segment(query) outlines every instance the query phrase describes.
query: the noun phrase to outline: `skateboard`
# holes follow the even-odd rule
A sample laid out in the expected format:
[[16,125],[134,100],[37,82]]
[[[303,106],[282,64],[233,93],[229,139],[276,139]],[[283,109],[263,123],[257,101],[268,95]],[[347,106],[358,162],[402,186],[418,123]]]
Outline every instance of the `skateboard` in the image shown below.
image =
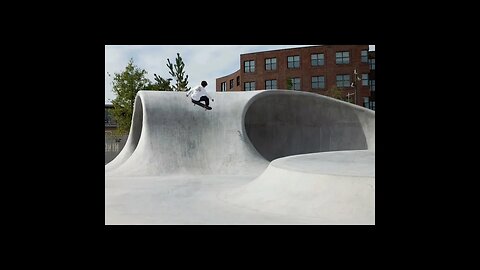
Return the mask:
[[198,105],[206,109],[207,110],[212,110],[212,107],[208,106],[210,107],[208,107],[204,104],[198,101],[191,100],[193,101],[191,102],[195,104],[193,105]]

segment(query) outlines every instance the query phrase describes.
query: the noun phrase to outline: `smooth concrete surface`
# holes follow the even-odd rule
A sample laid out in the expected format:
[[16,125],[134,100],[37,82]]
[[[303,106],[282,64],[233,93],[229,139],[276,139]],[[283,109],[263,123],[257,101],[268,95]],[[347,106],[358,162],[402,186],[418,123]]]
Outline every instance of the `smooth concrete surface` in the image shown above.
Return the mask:
[[280,91],[267,95],[259,95],[247,110],[245,117],[245,124],[247,135],[260,154],[269,161],[282,157],[305,153],[347,150],[360,150],[368,148],[367,137],[375,135],[363,131],[364,115],[353,109],[345,109],[345,106],[338,106],[338,103],[326,98],[317,98],[318,95],[302,92],[294,94],[290,91]]
[[188,175],[169,175],[171,176],[125,177],[117,177],[109,178],[105,183],[106,194],[105,201],[105,224],[109,225],[134,224],[149,224],[207,225],[258,224],[270,225],[283,224],[331,224],[330,220],[320,217],[311,217],[264,212],[226,201],[223,195],[250,182],[253,178],[241,176],[227,176],[211,175],[203,177]]
[[359,150],[357,151],[338,151],[308,154],[291,156],[277,159],[271,162],[270,165],[275,167],[293,171],[316,174],[335,175],[367,177],[375,178],[375,152],[367,150]]
[[290,217],[299,217],[322,218],[322,224],[374,224],[375,218],[375,175],[374,152],[364,150],[362,151],[348,151],[328,152],[294,156],[277,159],[272,162],[262,175],[245,185],[222,194],[224,200],[236,205],[267,213],[274,213]]
[[106,165],[106,175],[127,175],[134,176],[176,174],[223,174],[238,175],[259,174],[268,166],[268,162],[262,158],[248,140],[242,121],[245,107],[249,100],[260,92],[243,92],[215,94],[215,102],[210,103],[213,110],[207,111],[199,106],[195,105],[182,92],[158,91],[139,91],[135,101],[133,118],[130,135],[123,150],[116,159]]
[[283,90],[243,92],[218,92],[213,94],[215,101],[211,103],[211,112],[193,105],[183,92],[140,91],[136,96],[130,134],[121,153],[105,167],[105,224],[374,224],[374,202],[375,112],[364,108],[312,93]]

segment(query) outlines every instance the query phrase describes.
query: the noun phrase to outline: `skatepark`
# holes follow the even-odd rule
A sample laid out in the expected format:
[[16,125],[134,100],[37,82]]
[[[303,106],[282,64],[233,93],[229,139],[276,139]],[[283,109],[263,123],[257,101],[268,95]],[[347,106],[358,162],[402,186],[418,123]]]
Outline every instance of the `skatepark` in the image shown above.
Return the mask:
[[156,91],[141,91],[137,93],[129,136],[121,152],[112,161],[105,165],[105,224],[168,224],[191,225],[277,224],[375,224],[375,111],[314,93],[286,90],[258,90],[243,92],[213,92],[215,101],[209,104],[213,109],[208,111],[191,103],[184,92]]

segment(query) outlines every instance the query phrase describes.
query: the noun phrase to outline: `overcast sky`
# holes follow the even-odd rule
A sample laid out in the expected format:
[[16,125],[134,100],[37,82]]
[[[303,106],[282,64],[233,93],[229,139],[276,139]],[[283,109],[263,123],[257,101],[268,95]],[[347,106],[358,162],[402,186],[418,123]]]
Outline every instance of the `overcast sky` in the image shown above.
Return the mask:
[[[185,72],[188,76],[189,87],[197,86],[203,80],[208,81],[207,91],[214,92],[216,85],[216,78],[225,76],[237,71],[240,67],[240,54],[262,51],[310,46],[311,45],[134,45],[105,45],[105,103],[109,103],[116,97],[112,90],[112,78],[115,73],[121,73],[127,65],[130,58],[133,58],[134,63],[138,68],[147,70],[147,78],[154,82],[154,73],[164,78],[171,78],[166,66],[168,57],[172,63],[175,63],[176,54],[179,52],[185,64]],[[375,45],[370,45],[370,50],[375,50]],[[110,78],[107,72],[111,74]]]

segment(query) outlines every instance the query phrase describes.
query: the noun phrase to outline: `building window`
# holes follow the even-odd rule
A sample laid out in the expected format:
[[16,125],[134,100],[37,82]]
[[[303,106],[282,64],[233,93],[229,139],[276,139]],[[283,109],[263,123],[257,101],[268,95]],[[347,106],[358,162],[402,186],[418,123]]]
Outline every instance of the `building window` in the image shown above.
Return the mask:
[[370,69],[371,70],[375,70],[375,59],[369,59]]
[[313,76],[312,79],[312,89],[324,89],[325,87],[325,77],[323,76]]
[[251,72],[255,72],[255,61],[253,60],[249,60],[251,61],[244,61],[244,72],[247,73]]
[[237,76],[236,82],[237,80],[237,86],[241,85],[240,84],[240,76]]
[[324,54],[322,53],[320,54],[312,54],[311,57],[311,65],[314,66],[323,66],[324,64]]
[[234,81],[232,78],[230,81],[230,89],[232,89],[234,85]]
[[349,64],[349,53],[348,51],[345,51],[341,52],[336,52],[336,64]]
[[265,83],[265,89],[277,89],[277,80],[266,80]]
[[370,85],[370,89],[371,91],[375,91],[375,80],[371,80],[369,81]]
[[350,87],[350,75],[336,75],[336,86],[340,88],[343,87]]
[[245,91],[251,91],[255,90],[255,82],[245,82],[244,85]]
[[292,89],[295,90],[300,90],[301,84],[300,78],[293,78],[291,79],[292,81]]
[[362,86],[369,86],[368,79],[368,74],[362,74]]
[[375,101],[372,101],[371,104],[371,109],[375,111]]
[[364,107],[367,108],[371,109],[370,106],[369,97],[364,97]]
[[221,92],[225,92],[226,90],[226,82],[222,82],[221,85]]
[[277,65],[276,64],[276,58],[268,58],[266,59],[265,60],[265,70],[276,70]]
[[288,56],[287,60],[288,64],[288,68],[299,68],[300,66],[300,56],[296,55],[298,56]]
[[368,50],[362,50],[361,53],[361,62],[364,63],[368,63]]

